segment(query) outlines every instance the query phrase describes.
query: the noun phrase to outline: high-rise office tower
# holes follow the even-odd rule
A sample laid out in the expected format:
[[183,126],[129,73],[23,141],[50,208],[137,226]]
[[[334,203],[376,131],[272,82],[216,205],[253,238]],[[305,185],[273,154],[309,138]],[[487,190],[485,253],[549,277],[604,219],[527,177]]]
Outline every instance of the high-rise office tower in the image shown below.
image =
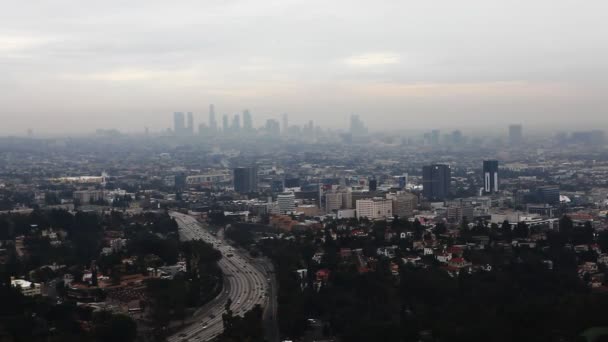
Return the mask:
[[280,129],[279,122],[276,120],[272,119],[268,119],[266,122],[265,129],[267,136],[275,138],[280,136]]
[[405,189],[406,186],[408,181],[408,174],[403,174],[405,175],[396,176],[398,184],[398,189],[402,190]]
[[288,129],[288,114],[286,113],[283,114],[282,129],[282,135],[287,135]]
[[377,189],[377,185],[378,183],[376,178],[374,177],[373,177],[368,180],[368,187],[370,192],[376,191]]
[[183,135],[183,134],[185,130],[185,120],[184,113],[182,112],[174,112],[174,134],[177,135]]
[[452,144],[456,145],[460,145],[464,142],[464,138],[461,131],[459,130],[454,130],[451,134],[451,135],[450,139]]
[[431,200],[445,200],[449,195],[451,179],[451,170],[449,165],[439,164],[423,166],[423,194],[426,199]]
[[222,118],[222,128],[223,134],[227,134],[229,131],[230,130],[229,123],[228,115],[224,114]]
[[248,132],[253,130],[253,126],[252,117],[249,111],[250,110],[244,110],[243,113],[243,129]]
[[440,143],[440,130],[432,130],[431,133],[431,144],[434,145],[439,145]]
[[350,124],[350,132],[353,136],[357,136],[366,135],[368,132],[367,128],[360,119],[358,115],[351,115]]
[[560,204],[560,191],[559,186],[555,185],[547,185],[538,187],[536,191],[537,195],[537,201],[541,203],[554,204]]
[[233,172],[233,176],[234,190],[239,193],[243,194],[248,193],[257,192],[258,185],[257,184],[257,169],[256,165],[251,167],[241,167],[235,168]]
[[240,131],[241,127],[240,116],[239,114],[235,114],[233,118],[231,129],[232,132],[238,134]]
[[509,128],[509,141],[511,145],[518,145],[522,143],[523,141],[523,129],[522,125],[510,125]]
[[209,106],[209,128],[212,133],[214,133],[218,130],[215,114],[214,106],[215,105],[211,104]]
[[187,115],[187,129],[186,129],[188,134],[193,134],[194,132],[194,127],[193,116],[192,112],[188,112]]
[[499,191],[498,163],[498,160],[484,160],[483,163],[484,190],[487,193],[495,193]]

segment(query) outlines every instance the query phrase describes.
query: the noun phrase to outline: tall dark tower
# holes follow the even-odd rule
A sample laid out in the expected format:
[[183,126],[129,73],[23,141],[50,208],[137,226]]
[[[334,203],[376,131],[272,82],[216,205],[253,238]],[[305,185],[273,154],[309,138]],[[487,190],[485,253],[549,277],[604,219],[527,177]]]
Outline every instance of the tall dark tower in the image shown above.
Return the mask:
[[191,135],[194,133],[194,125],[193,114],[192,112],[188,112],[187,115],[187,133]]
[[449,196],[451,180],[451,170],[449,165],[439,164],[433,164],[435,165],[423,166],[423,194],[426,199],[431,200],[438,200],[443,201]]
[[224,135],[226,135],[229,131],[230,130],[229,123],[228,115],[224,114],[222,118],[222,130]]
[[257,169],[256,165],[251,167],[239,167],[234,169],[233,176],[234,190],[238,193],[244,194],[248,193],[257,192],[258,188],[257,181]]
[[369,179],[368,182],[369,191],[372,192],[376,191],[378,183],[376,178],[374,177],[373,177]]
[[217,123],[215,115],[214,105],[210,103],[209,108],[209,126],[210,130],[212,133],[216,133],[218,128],[217,125]]
[[483,162],[483,167],[484,189],[484,193],[496,193],[499,191],[498,160],[487,160]]
[[233,133],[237,133],[238,134],[241,130],[241,123],[240,116],[239,114],[235,114],[233,118],[231,129]]

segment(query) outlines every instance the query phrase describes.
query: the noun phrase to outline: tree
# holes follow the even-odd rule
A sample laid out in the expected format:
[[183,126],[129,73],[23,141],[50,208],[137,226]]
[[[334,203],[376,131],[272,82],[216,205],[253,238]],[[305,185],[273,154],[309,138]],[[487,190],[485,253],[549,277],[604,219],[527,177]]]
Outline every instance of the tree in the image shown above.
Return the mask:
[[446,233],[447,229],[446,225],[442,222],[440,222],[435,225],[435,227],[434,232],[437,234],[442,234]]
[[565,237],[567,241],[571,241],[572,235],[574,228],[572,219],[569,216],[565,215],[559,220],[559,232]]
[[424,229],[422,226],[422,225],[418,219],[419,218],[416,218],[413,223],[413,226],[416,238],[418,238],[418,239],[422,237],[422,234]]
[[130,317],[120,314],[113,314],[108,311],[101,311],[93,315],[93,331],[96,341],[129,342],[135,341],[137,334],[137,325]]
[[528,225],[524,222],[518,222],[518,223],[514,229],[513,232],[513,236],[517,238],[527,238],[529,234],[529,230]]
[[608,252],[608,231],[603,231],[599,233],[598,238],[598,244],[599,244],[602,251],[603,252]]
[[258,304],[254,308],[247,312],[242,317],[225,314],[224,331],[219,338],[219,341],[230,342],[264,342],[263,333],[264,333],[262,321],[263,311]]

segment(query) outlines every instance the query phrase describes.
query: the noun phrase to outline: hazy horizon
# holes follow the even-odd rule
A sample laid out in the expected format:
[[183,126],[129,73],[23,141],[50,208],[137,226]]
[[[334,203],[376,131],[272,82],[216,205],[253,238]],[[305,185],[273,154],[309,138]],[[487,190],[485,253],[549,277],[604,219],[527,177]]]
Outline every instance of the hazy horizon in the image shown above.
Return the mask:
[[350,114],[359,114],[371,130],[414,130],[433,129],[473,131],[485,129],[505,133],[507,124],[522,123],[526,130],[605,129],[607,125],[608,33],[603,19],[608,4],[601,1],[469,1],[449,2],[391,1],[249,1],[237,0],[181,1],[177,4],[155,1],[110,1],[85,5],[72,0],[46,2],[9,2],[0,16],[0,117],[3,121],[0,135],[23,135],[30,127],[37,135],[91,132],[98,128],[114,128],[128,132],[157,131],[171,127],[173,111],[194,112],[195,124],[207,122],[208,104],[214,103],[219,122],[223,114],[233,115],[249,108],[258,127],[268,118],[281,119],[282,113],[289,113],[290,124],[302,124],[310,120],[324,127],[347,128]]

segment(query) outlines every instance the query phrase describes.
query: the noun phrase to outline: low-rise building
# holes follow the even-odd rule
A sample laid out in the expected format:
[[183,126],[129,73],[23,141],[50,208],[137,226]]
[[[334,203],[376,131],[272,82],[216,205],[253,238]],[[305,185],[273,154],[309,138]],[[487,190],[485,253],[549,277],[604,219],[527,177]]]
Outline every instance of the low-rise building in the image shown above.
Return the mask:
[[38,283],[29,282],[29,281],[22,279],[13,279],[15,278],[11,279],[11,286],[16,288],[25,296],[32,296],[41,295],[41,285]]

